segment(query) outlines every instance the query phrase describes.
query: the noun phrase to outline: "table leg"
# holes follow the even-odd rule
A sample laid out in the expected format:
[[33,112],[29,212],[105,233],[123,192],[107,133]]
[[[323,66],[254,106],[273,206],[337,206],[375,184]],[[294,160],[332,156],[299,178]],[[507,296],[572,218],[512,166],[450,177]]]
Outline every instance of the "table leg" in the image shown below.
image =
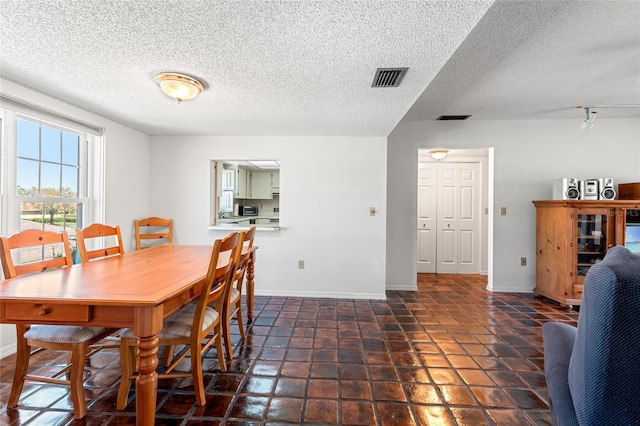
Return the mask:
[[136,366],[139,374],[136,380],[136,424],[139,426],[153,426],[155,423],[155,418],[157,391],[158,382],[156,368],[158,364],[158,346],[159,340],[157,335],[147,337],[141,337],[138,339],[137,362]]
[[247,281],[246,285],[247,291],[247,296],[246,300],[247,304],[247,322],[248,324],[252,323],[253,319],[254,295],[254,272],[255,254],[255,250],[250,254],[249,261],[247,267]]

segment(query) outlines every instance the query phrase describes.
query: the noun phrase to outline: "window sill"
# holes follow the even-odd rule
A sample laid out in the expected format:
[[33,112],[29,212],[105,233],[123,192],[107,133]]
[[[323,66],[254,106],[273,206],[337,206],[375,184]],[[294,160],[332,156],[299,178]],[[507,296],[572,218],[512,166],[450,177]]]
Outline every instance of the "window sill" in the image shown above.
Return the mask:
[[280,226],[264,225],[250,225],[228,224],[220,224],[216,225],[209,225],[208,229],[211,230],[241,231],[247,231],[251,226],[255,226],[257,232],[269,232],[280,231],[281,227]]

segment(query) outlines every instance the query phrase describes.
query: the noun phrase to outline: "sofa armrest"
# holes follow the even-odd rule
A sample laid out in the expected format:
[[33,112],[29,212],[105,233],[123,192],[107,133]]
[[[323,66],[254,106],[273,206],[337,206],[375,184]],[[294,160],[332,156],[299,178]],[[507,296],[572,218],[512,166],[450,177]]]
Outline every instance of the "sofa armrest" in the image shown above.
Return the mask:
[[576,328],[567,324],[556,322],[543,323],[544,361],[544,367],[549,396],[549,402],[553,423],[563,425],[578,425],[577,418],[570,391],[568,377],[569,366],[576,335]]

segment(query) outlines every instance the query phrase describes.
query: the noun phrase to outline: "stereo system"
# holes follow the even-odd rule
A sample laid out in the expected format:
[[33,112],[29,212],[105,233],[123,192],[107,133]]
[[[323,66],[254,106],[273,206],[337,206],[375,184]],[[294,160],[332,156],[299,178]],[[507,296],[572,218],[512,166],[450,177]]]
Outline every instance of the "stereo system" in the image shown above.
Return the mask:
[[616,196],[613,178],[598,178],[582,180],[575,178],[561,178],[553,180],[553,194],[552,199],[557,200],[614,200]]

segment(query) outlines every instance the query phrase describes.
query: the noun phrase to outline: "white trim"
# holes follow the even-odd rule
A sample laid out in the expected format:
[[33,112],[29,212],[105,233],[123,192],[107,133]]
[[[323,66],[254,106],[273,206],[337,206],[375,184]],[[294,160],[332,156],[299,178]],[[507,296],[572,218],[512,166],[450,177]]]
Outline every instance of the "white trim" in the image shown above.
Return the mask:
[[2,359],[8,356],[15,354],[17,351],[17,344],[15,341],[14,343],[4,346],[0,347],[0,359]]
[[104,128],[91,124],[76,118],[30,102],[5,93],[0,93],[0,107],[40,120],[43,120],[49,123],[86,133],[99,136],[104,133]]
[[494,292],[505,293],[518,293],[529,294],[533,294],[533,287],[529,289],[527,289],[520,287],[504,287],[496,288],[494,285],[490,291]]
[[294,291],[283,291],[279,290],[275,291],[264,290],[255,291],[255,296],[284,297],[315,298],[346,299],[353,299],[364,300],[368,299],[375,300],[386,300],[386,294],[370,293],[349,293],[333,292],[329,293],[325,292],[308,292],[296,290]]
[[395,291],[418,291],[418,287],[416,282],[414,285],[393,284],[387,284],[386,286],[386,290]]

